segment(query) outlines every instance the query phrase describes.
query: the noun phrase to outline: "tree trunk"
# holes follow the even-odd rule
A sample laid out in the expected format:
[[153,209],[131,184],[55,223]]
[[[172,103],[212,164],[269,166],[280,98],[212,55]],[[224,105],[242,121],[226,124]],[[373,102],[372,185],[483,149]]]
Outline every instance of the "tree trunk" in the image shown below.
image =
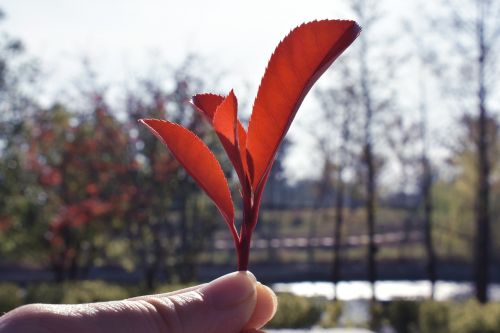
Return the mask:
[[343,213],[344,207],[344,184],[342,178],[342,168],[338,169],[337,196],[336,194],[335,210],[336,214],[335,219],[334,242],[334,255],[333,270],[334,296],[334,300],[337,301],[338,295],[338,283],[340,280],[340,252],[341,234],[344,217]]
[[420,101],[419,106],[421,119],[420,120],[420,132],[422,144],[421,161],[422,172],[421,187],[421,193],[423,198],[424,212],[424,237],[426,256],[426,272],[431,285],[430,292],[430,299],[434,299],[435,293],[435,284],[437,279],[436,268],[436,257],[433,240],[432,232],[433,228],[432,213],[433,209],[432,200],[432,172],[431,165],[428,154],[429,149],[428,130],[428,120],[427,96],[425,74],[425,54],[422,52],[425,48],[419,38],[416,38],[416,43],[420,64],[419,73],[419,85]]
[[188,212],[189,207],[188,202],[188,193],[183,193],[181,199],[182,200],[180,222],[179,228],[180,236],[180,246],[178,251],[177,258],[180,259],[177,265],[177,270],[178,278],[183,282],[187,282],[186,279],[187,264],[188,265],[187,261],[189,249],[188,238],[188,219],[190,218]]
[[314,204],[310,212],[311,219],[309,223],[308,234],[307,258],[308,265],[312,268],[315,264],[316,259],[315,256],[315,248],[314,239],[316,238],[317,234],[317,227],[318,213],[319,209],[317,207],[320,205]]
[[160,271],[161,262],[164,256],[161,244],[161,236],[158,230],[160,226],[156,224],[153,230],[153,242],[152,246],[153,258],[152,262],[147,265],[145,274],[146,286],[148,291],[153,291],[157,285],[158,275]]
[[51,256],[53,256],[51,260],[51,268],[53,273],[54,281],[59,283],[64,281],[64,269],[62,257],[59,253],[56,253]]
[[80,270],[80,278],[85,279],[87,279],[90,271],[92,269],[94,262],[94,257],[97,251],[97,248],[93,241],[91,240],[88,248],[85,262],[82,266]]
[[477,230],[476,241],[476,296],[478,301],[485,304],[488,300],[487,290],[489,281],[490,243],[489,235],[490,231],[489,206],[489,166],[487,154],[486,127],[486,118],[484,108],[482,108],[479,123],[478,158],[478,181],[476,211],[476,226]]
[[425,153],[422,159],[423,173],[423,182],[422,191],[424,202],[424,223],[425,245],[427,260],[426,267],[427,273],[431,286],[430,298],[434,299],[436,276],[436,260],[433,243],[432,234],[432,198],[431,193],[432,179],[429,161]]
[[478,44],[479,48],[478,69],[478,79],[479,83],[478,94],[479,122],[478,126],[477,149],[477,153],[478,163],[477,167],[478,177],[476,204],[476,226],[477,232],[475,242],[475,257],[476,255],[475,266],[476,299],[481,303],[486,303],[488,299],[489,269],[490,257],[490,240],[489,236],[490,232],[489,202],[490,186],[490,167],[488,157],[487,122],[488,120],[486,106],[486,89],[485,76],[486,48],[484,38],[484,14],[481,10],[481,16],[478,23]]
[[368,66],[368,47],[366,37],[360,36],[360,66],[362,103],[365,115],[364,134],[364,163],[366,170],[366,200],[365,207],[367,218],[368,240],[368,279],[371,285],[372,293],[372,301],[376,300],[375,289],[375,283],[377,278],[376,263],[376,256],[377,248],[374,241],[375,227],[376,220],[375,213],[375,206],[376,188],[375,179],[376,175],[373,151],[372,123],[374,111],[372,97],[372,91],[370,87],[370,80]]
[[369,142],[366,146],[367,181],[367,189],[366,187],[367,195],[366,204],[367,222],[369,242],[368,243],[368,278],[371,285],[372,293],[372,300],[376,300],[375,287],[375,283],[377,279],[376,260],[377,247],[374,240],[375,232],[375,171],[372,150],[371,145]]
[[77,280],[79,277],[79,267],[80,249],[79,245],[78,245],[74,247],[75,253],[71,258],[68,270],[68,279],[71,280]]

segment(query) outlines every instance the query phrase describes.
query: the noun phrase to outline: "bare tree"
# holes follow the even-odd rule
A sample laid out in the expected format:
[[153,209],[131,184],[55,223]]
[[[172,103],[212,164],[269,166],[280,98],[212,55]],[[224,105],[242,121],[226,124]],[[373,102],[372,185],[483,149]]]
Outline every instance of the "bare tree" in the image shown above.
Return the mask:
[[420,133],[420,139],[422,144],[421,157],[421,174],[420,189],[423,200],[424,220],[424,226],[425,248],[427,260],[426,265],[427,275],[431,284],[430,298],[433,299],[435,292],[435,283],[437,278],[436,269],[436,258],[432,233],[433,229],[433,221],[432,217],[433,211],[432,186],[432,169],[429,156],[428,114],[426,86],[426,81],[425,71],[428,55],[424,50],[423,43],[417,33],[414,38],[417,51],[419,75],[418,82],[419,89]]
[[351,8],[363,29],[358,42],[357,53],[353,59],[356,63],[357,86],[356,91],[359,111],[363,120],[361,144],[363,148],[361,161],[364,169],[365,193],[365,207],[367,222],[368,244],[368,279],[372,287],[372,300],[376,300],[375,283],[377,279],[376,254],[378,249],[375,243],[376,221],[377,181],[379,162],[375,148],[378,135],[375,134],[375,130],[381,122],[381,118],[376,119],[382,112],[392,108],[394,91],[391,87],[390,82],[393,77],[396,59],[387,57],[386,53],[374,52],[383,48],[386,41],[376,40],[374,32],[382,16],[379,9],[380,1],[368,0],[352,0]]
[[[404,237],[402,241],[404,245],[410,240],[411,234],[415,226],[415,213],[418,208],[412,199],[412,195],[416,190],[416,179],[412,175],[418,174],[418,152],[417,147],[419,136],[419,124],[408,117],[405,117],[400,113],[391,116],[390,120],[385,123],[387,145],[395,160],[394,165],[399,167],[401,173],[400,180],[400,184],[397,190],[400,204],[407,212],[403,221]],[[401,260],[407,259],[406,246],[400,246]]]
[[327,139],[324,137],[317,137],[319,149],[322,156],[321,175],[317,180],[313,182],[312,191],[314,200],[309,207],[310,211],[310,221],[308,225],[308,242],[307,253],[308,263],[311,267],[314,266],[316,259],[315,254],[316,252],[318,232],[318,224],[322,221],[326,220],[328,202],[328,198],[332,191],[332,170],[334,166],[333,162],[327,148]]
[[500,1],[496,0],[444,0],[446,16],[435,21],[446,41],[451,41],[451,52],[447,54],[447,59],[438,63],[443,67],[457,74],[451,82],[447,80],[445,84],[448,91],[452,92],[454,100],[458,101],[463,112],[476,114],[478,126],[478,134],[475,139],[477,176],[475,211],[476,236],[475,241],[475,266],[474,271],[476,291],[476,297],[480,303],[484,303],[488,301],[489,268],[491,264],[491,242],[490,235],[491,223],[490,208],[491,160],[489,151],[492,143],[488,141],[487,124],[492,112],[494,98],[499,96],[496,90],[500,75],[498,64],[498,59],[500,52]]
[[266,190],[262,196],[261,215],[266,217],[265,223],[260,223],[256,226],[258,231],[267,241],[267,262],[275,262],[277,258],[277,249],[271,245],[273,237],[276,237],[277,230],[279,226],[279,221],[282,217],[282,211],[288,208],[286,203],[287,203],[286,193],[289,189],[286,178],[285,169],[285,160],[292,142],[286,136],[278,150],[275,162],[274,162],[268,178],[268,182],[266,186]]
[[345,220],[345,204],[346,194],[349,185],[346,180],[346,174],[352,165],[353,156],[356,152],[352,133],[356,124],[355,87],[351,71],[345,62],[339,62],[337,74],[342,76],[342,80],[334,80],[338,85],[327,89],[319,90],[317,96],[321,104],[323,123],[328,129],[326,133],[316,132],[316,140],[325,165],[331,165],[323,169],[322,182],[328,181],[333,184],[335,191],[334,205],[335,211],[333,241],[332,281],[334,285],[334,299],[337,299],[337,289],[341,276],[341,255],[342,231]]

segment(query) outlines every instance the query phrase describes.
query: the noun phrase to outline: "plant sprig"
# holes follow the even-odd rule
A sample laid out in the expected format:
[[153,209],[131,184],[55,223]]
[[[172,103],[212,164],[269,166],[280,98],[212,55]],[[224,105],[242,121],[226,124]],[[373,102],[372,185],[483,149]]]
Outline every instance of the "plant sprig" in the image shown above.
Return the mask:
[[313,85],[332,63],[358,36],[361,29],[354,21],[340,20],[323,20],[306,23],[292,30],[279,44],[271,57],[257,93],[247,132],[237,117],[237,100],[233,90],[226,96],[211,94],[200,94],[193,97],[192,102],[212,126],[220,140],[238,176],[243,206],[243,220],[239,231],[236,229],[234,207],[227,180],[219,163],[210,149],[194,133],[179,125],[165,120],[147,119],[139,120],[144,124],[162,141],[198,184],[214,202],[230,229],[238,255],[238,270],[248,270],[250,246],[252,234],[257,222],[262,195],[279,146],[290,126],[301,103]]

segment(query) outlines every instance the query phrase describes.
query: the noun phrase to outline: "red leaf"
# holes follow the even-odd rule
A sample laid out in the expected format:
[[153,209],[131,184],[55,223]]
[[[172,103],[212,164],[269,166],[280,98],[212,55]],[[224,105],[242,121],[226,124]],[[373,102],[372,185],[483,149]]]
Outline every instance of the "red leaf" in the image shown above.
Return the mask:
[[270,169],[279,145],[286,133],[297,111],[306,95],[312,86],[337,57],[351,44],[361,31],[359,27],[354,21],[323,20],[304,24],[296,28],[278,45],[269,62],[258,91],[249,125],[247,138],[248,164],[253,189],[255,190],[263,185],[262,181]]
[[[242,156],[246,155],[240,153],[240,136],[244,141],[246,138],[246,134],[242,126],[237,119],[237,99],[232,90],[222,103],[220,103],[213,117],[213,126],[237,173],[241,183],[244,184],[246,177],[246,168],[242,160]],[[243,142],[243,149],[245,146],[245,142]]]
[[207,93],[205,94],[198,94],[192,97],[192,101],[194,105],[199,112],[204,115],[207,120],[212,124],[213,122],[213,118],[215,114],[217,108],[224,100],[223,96]]
[[[233,91],[226,97],[209,93],[203,94],[198,94],[192,97],[192,101],[196,109],[212,124],[238,175],[241,182],[243,183],[247,173],[246,159],[246,130],[237,118],[237,101]],[[234,119],[236,119],[238,141],[234,140]],[[219,107],[222,107],[222,112],[219,112]],[[215,118],[218,118],[216,126]],[[239,154],[235,152],[239,150]]]
[[153,119],[140,119],[170,150],[177,160],[183,165],[186,170],[204,190],[213,201],[221,213],[231,229],[234,229],[234,209],[228,184],[220,165],[211,151],[194,133],[179,125],[168,121]]
[[[248,175],[247,154],[246,144],[247,138],[247,133],[239,120],[238,119],[237,130],[238,137],[239,151],[240,157],[242,164],[244,173],[248,180]],[[244,186],[243,179],[241,185]]]
[[228,96],[218,106],[212,119],[214,128],[219,136],[223,137],[226,141],[226,142],[235,147],[237,143],[236,136],[237,112],[237,100],[232,90],[231,91]]

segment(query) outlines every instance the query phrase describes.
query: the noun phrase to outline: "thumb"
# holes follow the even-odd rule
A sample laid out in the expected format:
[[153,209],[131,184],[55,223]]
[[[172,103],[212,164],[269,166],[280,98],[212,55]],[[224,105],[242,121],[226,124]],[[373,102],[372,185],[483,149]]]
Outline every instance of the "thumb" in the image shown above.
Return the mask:
[[179,332],[237,333],[243,329],[258,328],[271,318],[276,308],[275,297],[269,289],[257,283],[255,277],[249,272],[236,272],[224,276],[206,284],[167,294],[146,296],[120,301],[73,305],[49,305],[39,304],[24,306],[7,314],[0,319],[0,333],[7,332],[73,332],[77,333],[84,332],[103,333],[114,332],[175,333]]
[[[254,311],[257,299],[256,282],[255,276],[249,272],[235,272],[221,277],[207,284],[184,291],[175,292],[162,296],[147,297],[142,299],[152,304],[168,326],[161,332],[229,332],[239,332],[249,320]],[[163,308],[166,303],[167,309]]]

